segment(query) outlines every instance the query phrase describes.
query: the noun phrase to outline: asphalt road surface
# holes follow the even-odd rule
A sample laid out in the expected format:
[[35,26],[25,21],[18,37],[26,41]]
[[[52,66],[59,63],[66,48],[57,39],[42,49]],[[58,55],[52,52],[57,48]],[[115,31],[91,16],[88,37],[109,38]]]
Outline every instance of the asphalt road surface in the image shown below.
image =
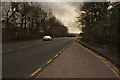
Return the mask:
[[[101,60],[101,57],[88,50],[81,45],[80,46],[77,42],[73,41],[73,44],[72,42],[66,50],[65,48],[65,51],[57,58],[52,62],[51,63],[49,66],[42,71],[41,72],[37,77],[38,78],[86,78],[85,80],[91,78],[93,78],[89,80],[115,80],[117,79],[118,80],[117,77],[116,73],[111,69],[114,69],[103,62],[108,62],[104,60],[104,61]],[[83,80],[85,79],[81,79]]]
[[[75,38],[69,38],[65,37],[67,38],[56,38],[52,40],[54,41],[46,41],[38,40],[19,42],[15,42],[3,44],[3,78],[30,78],[31,76],[35,78],[104,78],[104,79],[102,80],[108,80],[106,79],[105,78],[112,78],[114,79],[112,80],[117,80],[113,78],[119,78],[118,69],[108,61],[104,58],[98,55],[90,50],[86,48],[74,41]],[[44,65],[46,65],[47,64],[46,68]],[[67,45],[67,49],[66,47]]]
[[2,51],[3,51],[2,56],[2,62],[3,78],[29,78],[31,74],[35,72],[39,67],[43,67],[46,62],[50,59],[54,57],[58,52],[69,44],[75,39],[73,38],[68,38],[64,37],[66,38],[55,38],[51,41],[34,40],[30,41],[16,42],[6,43],[4,44],[3,42],[3,46]]

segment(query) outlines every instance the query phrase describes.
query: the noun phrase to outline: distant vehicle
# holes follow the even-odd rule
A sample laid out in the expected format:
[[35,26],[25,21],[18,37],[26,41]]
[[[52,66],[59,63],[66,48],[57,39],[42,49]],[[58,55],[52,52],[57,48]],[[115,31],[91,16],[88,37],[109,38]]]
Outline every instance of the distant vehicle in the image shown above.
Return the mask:
[[44,36],[43,39],[43,41],[52,41],[52,37],[48,36]]

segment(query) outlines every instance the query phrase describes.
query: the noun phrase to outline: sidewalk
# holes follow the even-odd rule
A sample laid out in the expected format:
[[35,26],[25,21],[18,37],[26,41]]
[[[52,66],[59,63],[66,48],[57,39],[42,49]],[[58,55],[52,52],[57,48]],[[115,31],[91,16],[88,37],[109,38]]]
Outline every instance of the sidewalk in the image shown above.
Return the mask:
[[119,56],[118,52],[115,52],[112,50],[100,47],[98,47],[88,44],[84,42],[79,39],[76,39],[76,43],[77,42],[90,49],[103,57],[107,58],[109,60],[118,67],[120,67],[120,61],[119,63],[120,54]]
[[57,58],[44,69],[43,70],[37,77],[38,78],[116,78],[116,76],[109,67],[106,66],[103,62],[93,55],[91,54],[83,48],[79,46],[76,42],[72,42],[74,43],[71,43],[67,49]]

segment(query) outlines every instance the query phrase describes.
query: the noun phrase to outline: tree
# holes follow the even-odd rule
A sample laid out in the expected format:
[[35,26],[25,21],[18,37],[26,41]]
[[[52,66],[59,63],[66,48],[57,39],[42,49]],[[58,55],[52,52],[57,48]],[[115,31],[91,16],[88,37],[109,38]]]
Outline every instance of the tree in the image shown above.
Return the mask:
[[[1,16],[5,19],[3,19],[3,23],[6,23],[5,27],[3,27],[3,41],[18,40],[30,39],[41,38],[43,37],[43,35],[48,33],[54,36],[54,37],[65,36],[67,32],[67,28],[61,23],[59,22],[53,14],[54,13],[50,10],[47,10],[43,8],[41,8],[40,4],[36,2],[10,2],[8,3],[4,2],[2,6],[4,7],[2,9],[4,14]],[[44,30],[44,34],[39,32],[41,31],[39,30]]]
[[[102,2],[97,2],[91,3],[93,2],[89,3],[91,2],[88,2],[84,3],[80,11],[81,11],[85,12],[81,14],[82,13],[78,13],[80,14],[78,18],[78,22],[81,22],[82,25],[86,27],[83,27],[84,36],[86,36],[86,40],[90,40],[93,41],[94,39],[92,38],[96,37],[96,33],[99,32],[97,30],[99,29],[95,29],[98,27],[95,27],[96,25],[100,23],[100,21],[104,19],[108,10],[107,11],[109,4],[110,3]],[[100,39],[104,39],[102,37],[105,35],[101,35],[97,38],[99,38],[98,41],[103,41]],[[99,33],[98,34],[99,36]]]
[[[118,39],[119,35],[119,28],[120,22],[119,24],[120,18],[120,2],[99,2],[95,3],[84,3],[81,9],[80,10],[79,12],[78,10],[79,16],[76,18],[78,19],[78,23],[82,23],[80,25],[86,26],[84,27],[83,28],[84,36],[84,40],[89,41],[89,42],[92,41],[98,43],[102,43],[111,45],[115,47],[117,47],[120,40]],[[80,11],[81,11],[85,12],[81,14]]]

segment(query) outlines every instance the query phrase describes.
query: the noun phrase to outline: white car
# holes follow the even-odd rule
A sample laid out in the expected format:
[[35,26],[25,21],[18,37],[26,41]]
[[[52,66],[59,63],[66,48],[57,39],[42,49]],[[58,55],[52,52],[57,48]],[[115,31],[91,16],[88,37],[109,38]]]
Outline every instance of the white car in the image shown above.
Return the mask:
[[43,39],[43,41],[52,41],[52,37],[48,36],[44,36]]

